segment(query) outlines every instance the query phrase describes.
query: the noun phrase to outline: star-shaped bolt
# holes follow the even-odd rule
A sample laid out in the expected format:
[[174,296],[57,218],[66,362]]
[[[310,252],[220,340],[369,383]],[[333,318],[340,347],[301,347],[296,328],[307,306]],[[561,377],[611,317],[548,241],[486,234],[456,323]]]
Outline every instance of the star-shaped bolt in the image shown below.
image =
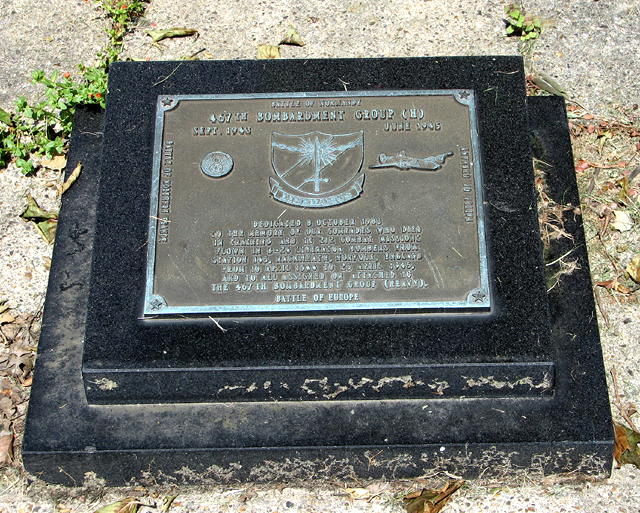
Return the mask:
[[485,301],[487,296],[484,292],[483,292],[479,290],[472,294],[473,301],[476,303],[481,303]]
[[150,309],[156,311],[161,310],[164,306],[164,302],[158,299],[159,298],[155,298],[150,301],[149,305]]

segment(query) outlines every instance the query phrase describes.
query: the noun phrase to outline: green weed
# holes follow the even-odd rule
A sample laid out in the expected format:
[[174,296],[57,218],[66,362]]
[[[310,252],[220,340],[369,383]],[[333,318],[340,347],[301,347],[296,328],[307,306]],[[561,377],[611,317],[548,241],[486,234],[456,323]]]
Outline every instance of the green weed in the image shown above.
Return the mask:
[[97,0],[109,15],[111,19],[111,26],[105,29],[110,38],[110,43],[103,53],[98,54],[103,60],[107,69],[110,64],[118,59],[122,49],[123,40],[124,36],[127,32],[143,14],[148,1],[132,0]]
[[32,81],[45,86],[44,100],[35,105],[29,104],[23,95],[15,103],[15,112],[10,113],[0,110],[0,165],[5,166],[12,158],[24,174],[33,173],[37,167],[37,159],[45,155],[49,158],[66,152],[76,107],[81,104],[97,104],[104,108],[107,85],[107,77],[109,65],[118,59],[122,49],[123,36],[143,13],[147,3],[139,0],[99,0],[102,6],[112,19],[111,26],[106,30],[110,37],[109,45],[98,55],[100,62],[95,66],[79,65],[78,78],[72,78],[70,73],[64,73],[61,81],[57,71],[49,78],[41,71],[32,72]]
[[65,153],[76,107],[80,104],[98,104],[104,108],[107,82],[107,75],[104,68],[79,65],[80,78],[74,81],[69,73],[64,73],[61,81],[57,71],[48,79],[42,71],[32,72],[32,82],[45,85],[45,100],[35,105],[30,105],[23,95],[15,103],[15,112],[10,114],[1,135],[0,150],[0,159],[4,165],[9,159],[14,158],[16,164],[25,175],[36,170],[36,159],[45,155],[49,158]]
[[508,36],[519,36],[523,42],[539,38],[541,31],[541,22],[540,17],[526,14],[519,4],[511,3],[505,7],[505,11],[507,18],[505,21],[507,23],[506,32]]

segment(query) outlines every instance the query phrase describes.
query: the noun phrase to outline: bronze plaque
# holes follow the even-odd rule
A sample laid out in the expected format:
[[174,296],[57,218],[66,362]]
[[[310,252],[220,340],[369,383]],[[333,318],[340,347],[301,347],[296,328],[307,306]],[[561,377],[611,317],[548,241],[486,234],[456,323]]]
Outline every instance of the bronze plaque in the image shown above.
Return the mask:
[[406,91],[180,96],[158,97],[144,316],[238,312],[289,312],[293,311],[489,309],[490,297],[482,199],[482,180],[474,93],[468,90]]

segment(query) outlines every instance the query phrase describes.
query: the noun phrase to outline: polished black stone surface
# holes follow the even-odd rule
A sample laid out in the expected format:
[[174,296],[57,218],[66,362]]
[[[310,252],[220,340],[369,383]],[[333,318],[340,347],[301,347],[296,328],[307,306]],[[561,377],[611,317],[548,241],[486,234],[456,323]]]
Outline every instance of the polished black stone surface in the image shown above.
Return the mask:
[[[216,479],[260,480],[344,476],[401,477],[443,469],[459,474],[515,472],[537,466],[546,472],[579,471],[604,474],[610,471],[613,437],[588,265],[579,213],[564,222],[573,239],[561,239],[543,250],[539,237],[531,151],[548,165],[549,196],[564,204],[579,205],[563,101],[556,98],[525,98],[522,59],[514,57],[452,58],[418,59],[117,63],[111,69],[106,117],[84,110],[77,115],[69,162],[83,161],[83,177],[65,197],[59,224],[23,452],[26,469],[50,481],[78,485],[89,470],[113,483],[141,477],[144,471],[172,476],[183,467]],[[471,88],[478,96],[493,307],[484,314],[428,313],[334,313],[216,318],[225,332],[208,319],[141,320],[146,252],[155,105],[157,95],[341,90],[345,81],[350,90]],[[547,292],[546,279],[553,266],[544,266],[571,250],[581,267]],[[366,458],[382,450],[375,466]]]

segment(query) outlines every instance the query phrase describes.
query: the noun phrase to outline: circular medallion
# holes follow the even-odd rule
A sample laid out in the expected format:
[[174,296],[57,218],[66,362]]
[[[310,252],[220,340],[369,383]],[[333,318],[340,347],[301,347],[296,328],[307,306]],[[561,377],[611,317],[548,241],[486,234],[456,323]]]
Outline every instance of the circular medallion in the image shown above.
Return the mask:
[[201,162],[201,170],[208,176],[216,178],[225,176],[233,169],[233,160],[230,155],[223,152],[213,151],[204,156]]

